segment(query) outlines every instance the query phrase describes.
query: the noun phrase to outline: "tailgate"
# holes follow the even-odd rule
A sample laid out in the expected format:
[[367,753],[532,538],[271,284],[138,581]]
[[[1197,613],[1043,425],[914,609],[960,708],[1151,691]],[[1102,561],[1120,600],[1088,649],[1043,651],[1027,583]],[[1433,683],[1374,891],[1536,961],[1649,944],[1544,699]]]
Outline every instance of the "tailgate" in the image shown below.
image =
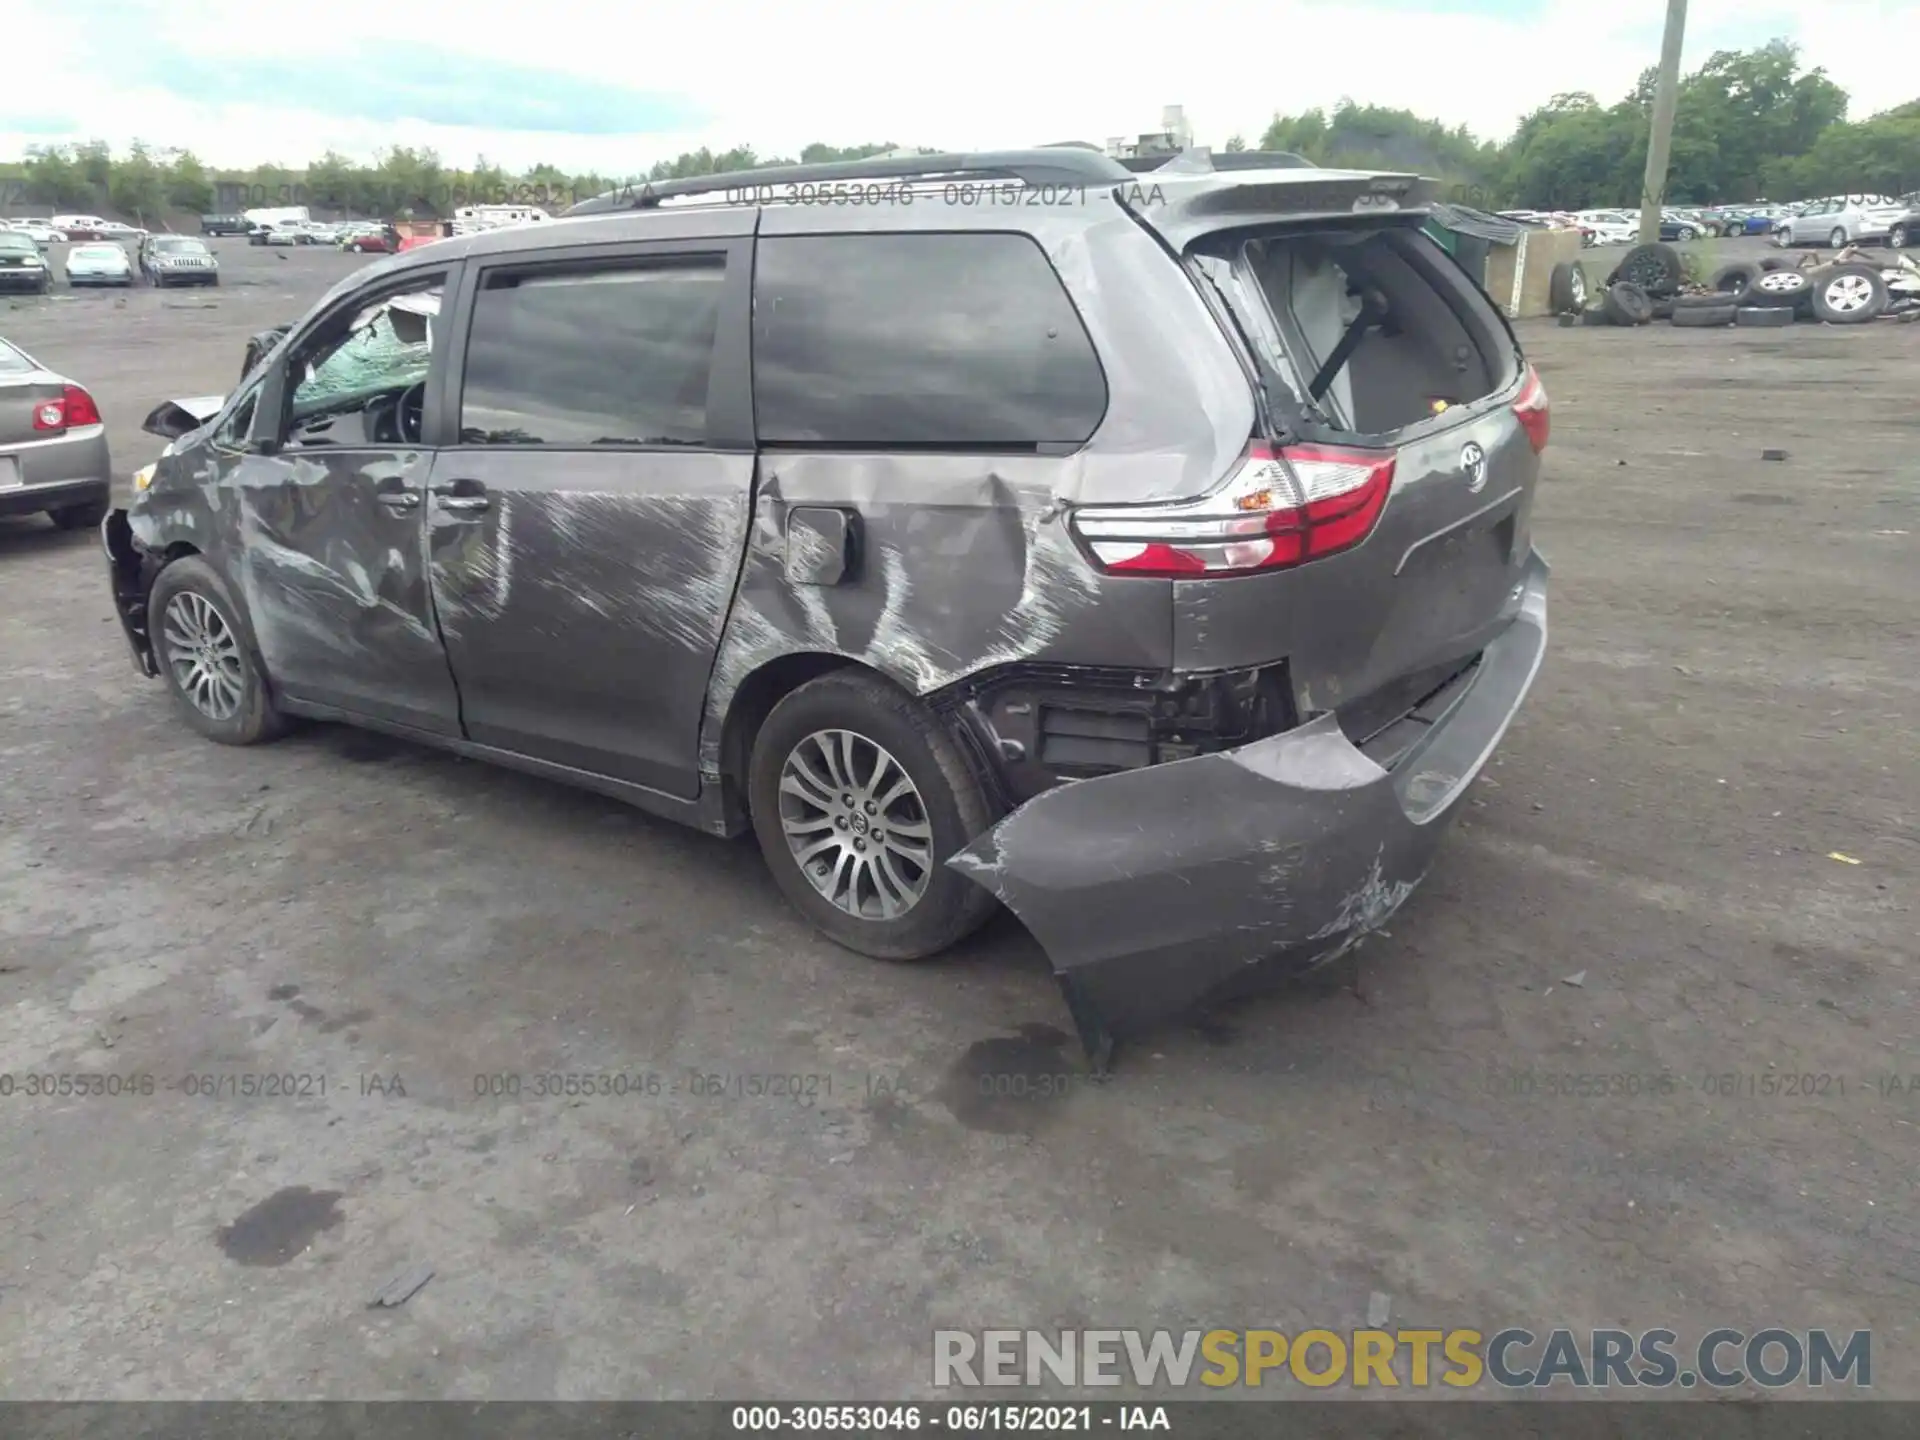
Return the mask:
[[[1177,581],[1174,588],[1174,665],[1181,670],[1237,669],[1286,660],[1302,713],[1346,707],[1401,680],[1442,682],[1451,668],[1477,654],[1506,622],[1505,607],[1530,555],[1530,507],[1539,460],[1509,404],[1496,402],[1468,420],[1399,448],[1392,491],[1374,532],[1357,548],[1273,573]],[[1409,693],[1405,710],[1423,697]]]
[[1480,287],[1420,228],[1424,213],[1399,210],[1409,177],[1333,175],[1312,171],[1198,194],[1140,218],[1182,244],[1189,271],[1268,395],[1274,442],[1339,447],[1393,460],[1392,484],[1375,526],[1358,545],[1287,567],[1175,581],[1174,664],[1183,671],[1237,669],[1286,661],[1301,711],[1381,712],[1382,724],[1411,709],[1474,656],[1506,625],[1531,551],[1530,512],[1545,434],[1544,395],[1518,351],[1512,331]]

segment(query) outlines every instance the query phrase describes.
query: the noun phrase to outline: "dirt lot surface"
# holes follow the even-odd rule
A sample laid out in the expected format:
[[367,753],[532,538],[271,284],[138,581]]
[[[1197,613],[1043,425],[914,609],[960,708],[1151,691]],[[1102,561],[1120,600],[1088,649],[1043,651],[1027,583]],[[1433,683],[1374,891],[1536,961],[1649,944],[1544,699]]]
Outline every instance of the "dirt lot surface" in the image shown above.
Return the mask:
[[[1381,1291],[1396,1325],[1470,1326],[1873,1327],[1877,1393],[1920,1398],[1916,875],[1920,875],[1920,431],[1913,402],[1920,325],[1729,332],[1522,327],[1555,401],[1536,539],[1554,565],[1553,642],[1540,682],[1423,888],[1352,968],[1124,1050],[1110,1084],[1085,1084],[1043,956],[1004,918],[948,962],[889,968],[821,941],[784,906],[750,845],[717,843],[601,799],[388,741],[322,727],[250,752],[199,741],[128,662],[93,535],[0,524],[0,1394],[16,1397],[903,1397],[927,1392],[936,1326],[1360,1326]],[[227,388],[248,332],[298,313],[355,260],[226,244],[219,293],[59,296],[0,309],[0,332],[97,390],[123,477],[158,449],[136,426],[157,400]],[[154,1094],[29,1097],[27,1075],[155,1076]],[[625,1096],[533,1098],[537,1075],[629,1076]],[[420,1263],[436,1273],[403,1307],[369,1310],[375,1289]],[[237,1094],[255,1076],[291,1076],[292,1097]],[[520,1096],[476,1096],[476,1076],[519,1077]]]

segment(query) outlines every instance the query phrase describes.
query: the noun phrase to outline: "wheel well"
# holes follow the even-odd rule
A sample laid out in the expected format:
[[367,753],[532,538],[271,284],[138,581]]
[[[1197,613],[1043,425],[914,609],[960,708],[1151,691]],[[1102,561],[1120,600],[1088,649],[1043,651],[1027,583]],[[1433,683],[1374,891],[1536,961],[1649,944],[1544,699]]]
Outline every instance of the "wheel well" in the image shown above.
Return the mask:
[[740,813],[746,814],[747,771],[757,733],[774,707],[789,693],[817,677],[841,669],[857,669],[884,678],[878,671],[846,657],[817,652],[803,652],[778,656],[750,674],[736,690],[725,717],[721,747],[722,780],[738,804]]

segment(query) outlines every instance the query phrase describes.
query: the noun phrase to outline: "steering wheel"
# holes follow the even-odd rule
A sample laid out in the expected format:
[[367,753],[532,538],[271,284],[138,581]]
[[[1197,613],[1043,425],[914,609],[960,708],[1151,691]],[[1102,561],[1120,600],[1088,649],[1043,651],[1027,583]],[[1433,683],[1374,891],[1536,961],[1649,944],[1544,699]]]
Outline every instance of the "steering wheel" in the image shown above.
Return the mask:
[[422,381],[415,384],[402,393],[395,408],[395,421],[402,444],[421,444],[424,428],[424,403],[426,384]]

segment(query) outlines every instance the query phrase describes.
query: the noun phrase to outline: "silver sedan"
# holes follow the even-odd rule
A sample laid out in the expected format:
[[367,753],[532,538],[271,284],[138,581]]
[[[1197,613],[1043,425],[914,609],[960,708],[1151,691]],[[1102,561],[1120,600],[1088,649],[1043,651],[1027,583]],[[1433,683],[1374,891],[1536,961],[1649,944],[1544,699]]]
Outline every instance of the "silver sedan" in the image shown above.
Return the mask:
[[64,530],[98,526],[110,507],[111,465],[105,427],[96,404],[88,389],[52,371],[4,340],[0,340],[0,517],[44,511]]
[[108,242],[76,244],[68,252],[65,262],[65,271],[68,284],[75,287],[85,285],[132,286],[134,277],[132,265],[123,246]]

